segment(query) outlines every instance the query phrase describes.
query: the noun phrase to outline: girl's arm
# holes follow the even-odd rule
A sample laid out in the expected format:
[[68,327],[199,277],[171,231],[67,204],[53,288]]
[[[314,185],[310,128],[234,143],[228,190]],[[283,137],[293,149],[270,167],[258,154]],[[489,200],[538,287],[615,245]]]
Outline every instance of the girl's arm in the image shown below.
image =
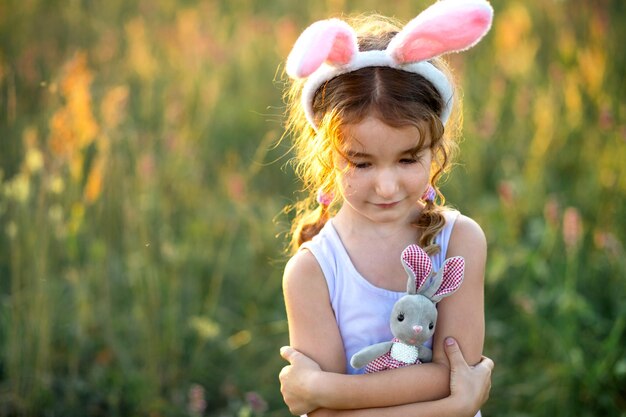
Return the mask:
[[[454,228],[447,257],[459,255],[465,258],[466,266],[464,283],[457,292],[440,303],[438,325],[434,340],[433,363],[407,367],[366,375],[342,375],[347,372],[342,341],[336,324],[323,274],[313,255],[307,251],[301,251],[292,258],[286,267],[283,285],[289,325],[290,342],[292,346],[316,362],[324,372],[305,373],[302,378],[292,378],[298,385],[286,386],[286,391],[297,393],[298,401],[308,404],[310,410],[320,407],[338,409],[375,408],[441,399],[450,394],[449,364],[442,347],[444,335],[453,335],[463,347],[469,363],[477,363],[481,356],[484,333],[483,300],[483,279],[486,254],[486,245],[483,233],[476,223],[464,216],[459,216]],[[422,384],[406,381],[429,381]]]
[[[392,407],[351,410],[341,410],[319,409],[309,414],[310,417],[325,417],[336,416],[341,417],[364,416],[400,416],[404,417],[414,415],[422,417],[435,416],[439,417],[446,416],[474,416],[478,409],[488,398],[491,385],[491,375],[494,365],[490,359],[483,357],[480,363],[474,367],[468,366],[454,338],[446,338],[445,352],[451,366],[451,395],[441,400]],[[280,354],[291,363],[281,371],[281,382],[286,382],[291,376],[291,368],[309,369],[313,372],[321,372],[318,365],[309,358],[290,347],[283,347]],[[297,415],[305,413],[309,409],[299,408],[300,404],[292,404],[290,411]],[[282,391],[284,395],[289,393]]]
[[[438,312],[437,327],[432,345],[441,347],[445,337],[451,335],[455,337],[463,348],[464,357],[470,365],[478,363],[481,359],[485,334],[484,311],[484,279],[487,250],[487,243],[483,232],[479,225],[471,219],[460,214],[455,223],[450,240],[446,257],[462,256],[465,260],[465,267],[464,280],[458,291],[451,296],[443,299],[438,305]],[[448,365],[446,356],[441,348],[433,350],[433,362]]]

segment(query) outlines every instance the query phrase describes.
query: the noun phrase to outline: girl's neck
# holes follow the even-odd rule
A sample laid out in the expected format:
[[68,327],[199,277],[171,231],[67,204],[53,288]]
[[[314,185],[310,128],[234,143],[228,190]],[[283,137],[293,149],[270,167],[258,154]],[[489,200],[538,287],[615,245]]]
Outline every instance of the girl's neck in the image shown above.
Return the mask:
[[400,222],[378,223],[357,215],[347,207],[342,207],[332,221],[346,251],[357,271],[368,281],[376,287],[401,292],[406,290],[406,274],[399,260],[403,249],[410,244],[417,243],[419,239],[419,230],[411,224],[420,213],[421,207],[416,204],[416,210]]

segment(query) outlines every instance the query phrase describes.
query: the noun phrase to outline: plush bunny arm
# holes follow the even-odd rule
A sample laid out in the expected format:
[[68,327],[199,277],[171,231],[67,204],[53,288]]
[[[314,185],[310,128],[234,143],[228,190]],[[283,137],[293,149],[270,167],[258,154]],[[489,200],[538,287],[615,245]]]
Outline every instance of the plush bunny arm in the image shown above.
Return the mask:
[[357,369],[361,368],[365,366],[370,362],[377,358],[386,353],[390,350],[393,343],[392,341],[387,341],[366,347],[362,349],[353,355],[350,361],[351,366]]
[[425,363],[433,361],[432,360],[433,353],[431,349],[425,346],[420,346],[419,348],[419,352],[418,359]]

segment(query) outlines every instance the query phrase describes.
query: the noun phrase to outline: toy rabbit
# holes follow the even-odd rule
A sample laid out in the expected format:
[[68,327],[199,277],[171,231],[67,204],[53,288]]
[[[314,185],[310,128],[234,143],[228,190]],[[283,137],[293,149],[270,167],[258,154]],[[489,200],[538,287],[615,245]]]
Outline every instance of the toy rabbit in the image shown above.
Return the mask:
[[408,275],[407,294],[398,300],[393,307],[390,322],[391,331],[394,336],[393,340],[372,345],[362,349],[352,356],[350,363],[356,369],[366,366],[366,373],[389,369],[393,369],[408,365],[432,361],[432,350],[422,345],[432,337],[435,330],[437,315],[436,303],[455,292],[461,285],[464,273],[464,259],[460,257],[454,257],[446,260],[441,270],[437,272],[432,271],[432,263],[428,255],[417,245],[410,245],[402,253],[401,260]]

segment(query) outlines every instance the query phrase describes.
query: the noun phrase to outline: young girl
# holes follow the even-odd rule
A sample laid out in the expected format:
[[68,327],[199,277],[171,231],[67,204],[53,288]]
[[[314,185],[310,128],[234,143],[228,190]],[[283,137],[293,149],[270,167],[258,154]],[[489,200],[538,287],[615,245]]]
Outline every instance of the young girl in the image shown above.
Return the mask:
[[[297,171],[311,195],[297,205],[297,215],[292,231],[293,254],[284,271],[284,289],[291,347],[281,349],[281,353],[291,364],[281,371],[281,391],[291,413],[315,415],[428,416],[473,416],[489,395],[492,361],[481,356],[484,336],[483,281],[486,258],[486,242],[481,228],[471,219],[445,207],[436,181],[448,170],[455,145],[454,88],[440,54],[470,48],[490,29],[493,10],[485,0],[443,0],[434,4],[401,29],[388,20],[375,15],[349,24],[336,18],[315,23],[302,33],[287,61],[287,72],[295,80],[289,92],[290,115],[288,127],[295,140]],[[433,362],[363,375],[349,365],[350,356],[364,347],[392,339],[388,322],[393,303],[405,294],[407,277],[399,258],[404,247],[417,242],[430,256],[436,271],[447,257],[462,256],[465,260],[465,279],[459,291],[439,303],[437,329],[430,345],[433,351]]]

